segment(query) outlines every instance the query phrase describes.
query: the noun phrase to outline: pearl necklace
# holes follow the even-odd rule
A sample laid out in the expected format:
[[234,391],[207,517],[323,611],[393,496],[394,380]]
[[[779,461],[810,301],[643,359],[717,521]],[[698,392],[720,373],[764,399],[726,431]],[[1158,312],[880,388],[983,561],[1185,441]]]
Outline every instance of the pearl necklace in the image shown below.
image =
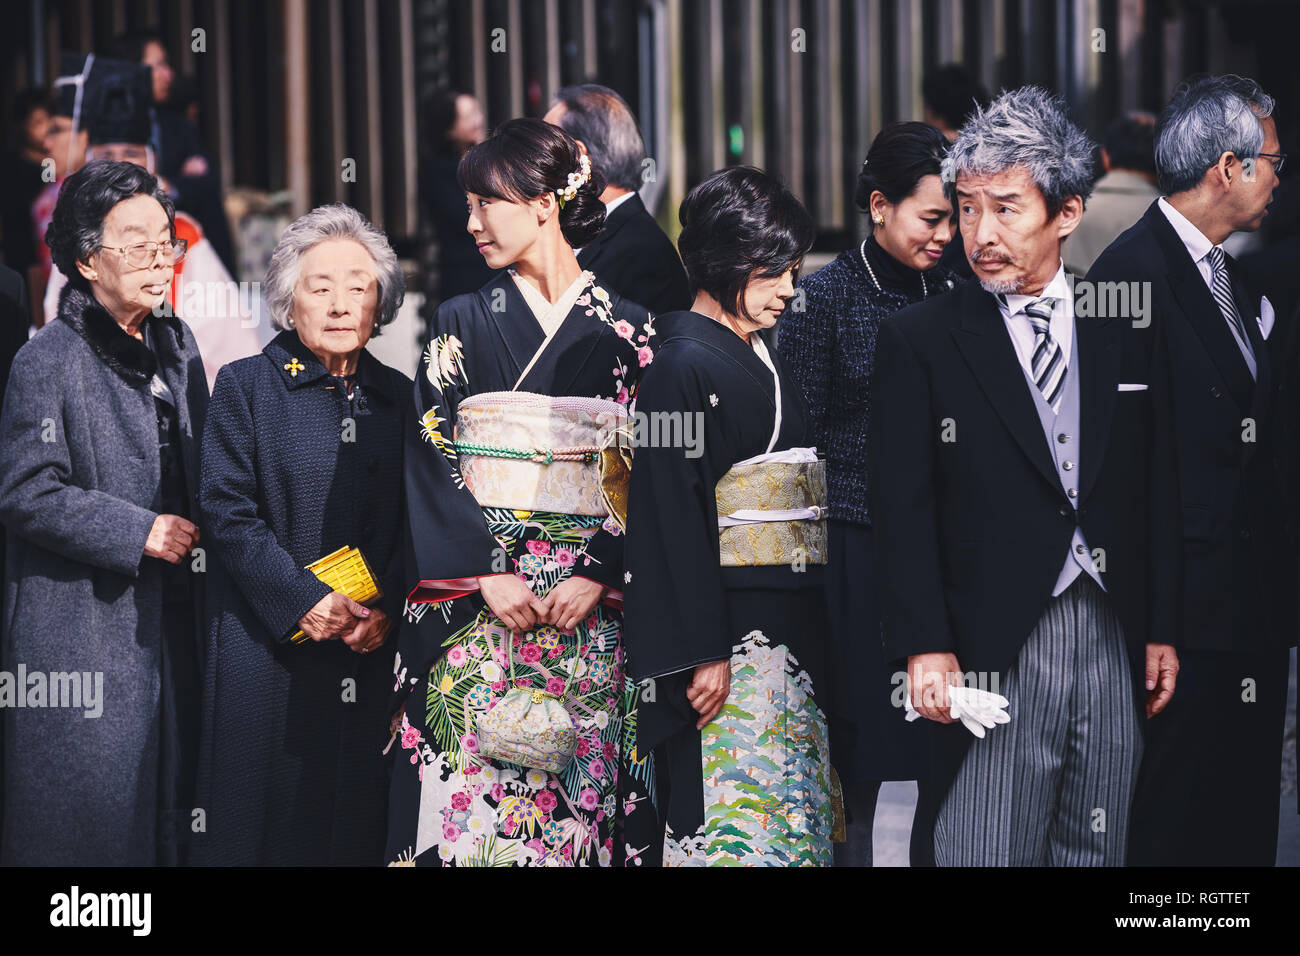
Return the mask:
[[[866,240],[864,240],[860,248],[860,255],[863,263],[877,289],[883,293],[883,289],[875,275],[867,259],[865,252]],[[923,299],[928,296],[928,291],[924,273],[920,274],[923,295]]]

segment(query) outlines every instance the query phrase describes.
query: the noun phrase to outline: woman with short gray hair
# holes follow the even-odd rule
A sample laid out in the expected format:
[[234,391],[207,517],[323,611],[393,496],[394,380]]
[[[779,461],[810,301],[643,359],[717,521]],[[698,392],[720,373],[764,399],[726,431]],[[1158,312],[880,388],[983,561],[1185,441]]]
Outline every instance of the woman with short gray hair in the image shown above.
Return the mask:
[[[282,330],[261,354],[225,366],[218,375],[203,451],[200,501],[210,553],[204,722],[198,805],[206,814],[206,832],[196,842],[194,862],[211,865],[367,865],[381,862],[386,822],[387,773],[382,749],[395,643],[388,641],[402,605],[403,440],[411,381],[364,350],[369,338],[393,318],[404,296],[403,276],[386,237],[349,206],[331,205],[308,212],[286,230],[274,251],[266,279],[266,296],[273,323]],[[320,578],[307,567],[344,549],[355,549],[353,567],[377,586],[366,590]]]

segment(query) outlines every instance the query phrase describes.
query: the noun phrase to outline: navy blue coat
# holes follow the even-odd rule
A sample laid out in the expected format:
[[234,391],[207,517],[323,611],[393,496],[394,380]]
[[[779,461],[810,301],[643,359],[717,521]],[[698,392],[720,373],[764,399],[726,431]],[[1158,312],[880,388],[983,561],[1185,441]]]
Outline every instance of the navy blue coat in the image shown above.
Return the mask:
[[[209,547],[208,655],[198,801],[206,831],[194,837],[193,863],[210,865],[379,865],[384,847],[387,803],[386,722],[397,626],[403,604],[403,431],[408,421],[412,381],[363,351],[357,366],[358,391],[355,403],[292,331],[284,331],[262,353],[227,365],[218,374],[203,444],[200,495],[204,541]],[[395,628],[382,650],[360,656],[340,641],[289,643],[300,618],[330,591],[304,566],[343,546],[360,547],[385,592],[380,604]]]

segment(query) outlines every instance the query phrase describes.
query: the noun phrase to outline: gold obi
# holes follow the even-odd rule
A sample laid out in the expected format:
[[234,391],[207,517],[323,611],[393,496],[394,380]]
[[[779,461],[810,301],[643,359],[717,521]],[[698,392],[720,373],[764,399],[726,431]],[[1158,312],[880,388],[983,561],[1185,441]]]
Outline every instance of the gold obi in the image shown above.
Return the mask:
[[[827,559],[827,510],[826,461],[797,463],[766,462],[734,466],[717,482],[715,494],[720,525],[724,519],[739,512],[748,520],[719,528],[721,563],[723,567],[807,564],[825,564]],[[784,517],[781,512],[808,512],[799,518]]]
[[579,397],[556,397],[516,391],[478,394],[459,404],[454,439],[462,478],[481,506],[604,517],[611,513],[601,484],[600,450],[612,433],[627,421],[626,408],[613,401]]

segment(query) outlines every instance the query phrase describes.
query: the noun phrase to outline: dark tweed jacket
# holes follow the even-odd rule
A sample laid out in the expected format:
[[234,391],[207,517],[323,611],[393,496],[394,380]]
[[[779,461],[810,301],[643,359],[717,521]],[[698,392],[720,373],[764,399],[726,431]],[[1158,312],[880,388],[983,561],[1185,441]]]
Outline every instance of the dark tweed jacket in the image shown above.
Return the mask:
[[[881,320],[921,298],[876,289],[855,248],[843,252],[827,266],[799,280],[798,287],[804,292],[803,310],[787,309],[778,329],[778,350],[789,372],[800,382],[812,417],[814,440],[820,456],[827,459],[830,517],[869,525],[866,455],[870,402],[870,375],[874,360],[877,332]],[[960,279],[941,265],[925,273],[930,296],[952,288]]]

